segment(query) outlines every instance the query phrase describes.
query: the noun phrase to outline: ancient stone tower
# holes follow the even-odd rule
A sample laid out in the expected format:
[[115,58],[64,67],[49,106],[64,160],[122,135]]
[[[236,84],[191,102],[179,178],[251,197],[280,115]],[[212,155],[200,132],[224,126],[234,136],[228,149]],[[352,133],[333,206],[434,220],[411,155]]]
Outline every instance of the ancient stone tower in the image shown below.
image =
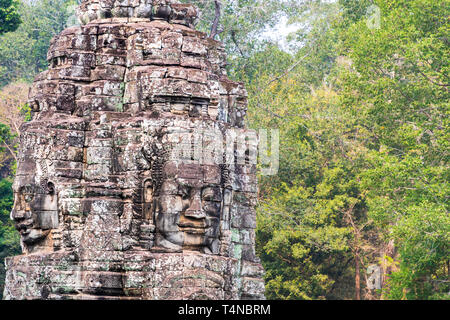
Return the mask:
[[77,10],[82,26],[69,27],[53,39],[48,53],[49,69],[36,77],[28,99],[32,110],[32,121],[22,125],[17,175],[14,184],[15,203],[11,215],[21,236],[23,255],[6,259],[7,275],[4,298],[11,299],[264,299],[263,270],[254,251],[255,207],[257,187],[252,149],[255,145],[254,133],[244,128],[243,118],[246,112],[246,92],[242,85],[226,79],[226,57],[222,44],[193,29],[197,13],[193,6],[170,0],[85,0]]

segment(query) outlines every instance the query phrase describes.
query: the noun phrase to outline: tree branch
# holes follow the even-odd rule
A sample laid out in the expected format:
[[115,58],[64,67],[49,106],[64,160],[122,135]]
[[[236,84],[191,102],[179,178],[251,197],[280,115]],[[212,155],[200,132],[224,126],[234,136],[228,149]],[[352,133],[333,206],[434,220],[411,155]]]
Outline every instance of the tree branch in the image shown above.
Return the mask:
[[243,52],[239,46],[237,40],[235,36],[235,30],[231,30],[230,32],[231,36],[231,38],[233,42],[237,48],[240,54],[244,59],[245,57],[245,56]]
[[3,145],[7,148],[10,153],[14,158],[17,163],[17,157],[14,151],[4,142],[3,141]]
[[214,0],[215,8],[215,18],[214,18],[209,37],[213,39],[217,36],[218,32],[218,28],[220,20],[221,12],[221,4],[220,0]]
[[449,84],[445,84],[441,83],[435,81],[429,77],[423,72],[419,69],[417,68],[419,73],[427,80],[433,84],[438,86],[443,87],[448,91],[450,89],[446,88],[450,85]]
[[281,79],[287,75],[301,63],[303,62],[305,58],[307,58],[310,54],[312,52],[309,52],[306,54],[289,67],[285,72],[278,76],[270,80],[266,85],[266,87],[270,85],[272,83]]

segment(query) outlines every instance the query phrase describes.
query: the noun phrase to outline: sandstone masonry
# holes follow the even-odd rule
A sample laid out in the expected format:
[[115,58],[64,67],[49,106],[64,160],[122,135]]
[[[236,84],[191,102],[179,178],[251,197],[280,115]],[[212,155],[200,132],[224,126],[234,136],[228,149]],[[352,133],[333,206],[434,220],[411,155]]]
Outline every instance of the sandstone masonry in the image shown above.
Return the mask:
[[181,159],[171,156],[173,148],[198,142],[204,147],[218,142],[215,135],[209,136],[203,132],[225,133],[231,129],[238,136],[253,135],[244,127],[247,99],[244,85],[229,80],[226,75],[226,55],[222,44],[193,29],[197,15],[196,9],[191,5],[165,0],[84,0],[77,11],[82,25],[68,28],[53,39],[48,53],[49,69],[36,77],[29,96],[29,103],[32,109],[32,121],[24,124],[21,131],[17,173],[13,186],[16,201],[11,215],[21,236],[23,255],[8,258],[4,299],[264,299],[263,269],[255,253],[256,204],[257,194],[256,166],[249,161],[200,162],[194,156]]

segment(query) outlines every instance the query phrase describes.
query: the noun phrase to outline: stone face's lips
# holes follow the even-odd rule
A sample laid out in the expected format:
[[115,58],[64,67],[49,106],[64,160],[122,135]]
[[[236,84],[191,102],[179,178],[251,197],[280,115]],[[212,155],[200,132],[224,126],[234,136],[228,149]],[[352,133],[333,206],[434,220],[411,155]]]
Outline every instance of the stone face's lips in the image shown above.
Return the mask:
[[186,233],[193,234],[202,235],[206,234],[206,228],[202,228],[184,227],[180,227],[181,231]]
[[206,228],[203,223],[200,226],[198,222],[191,222],[193,223],[187,222],[183,222],[185,223],[178,223],[178,226],[187,228],[202,229],[206,229]]
[[26,228],[27,227],[23,227],[19,229],[18,230],[21,235],[21,236],[25,236],[30,233],[30,229]]
[[23,234],[29,233],[30,229],[32,228],[34,223],[33,220],[27,220],[27,221],[19,223],[15,225],[16,230]]
[[194,234],[205,234],[207,229],[206,225],[205,224],[205,219],[195,220],[196,221],[191,220],[183,219],[183,222],[179,222],[178,225],[181,231],[184,232]]
[[206,218],[201,218],[197,219],[191,218],[185,216],[181,216],[179,220],[178,225],[182,227],[186,227],[203,228],[207,226],[206,223]]

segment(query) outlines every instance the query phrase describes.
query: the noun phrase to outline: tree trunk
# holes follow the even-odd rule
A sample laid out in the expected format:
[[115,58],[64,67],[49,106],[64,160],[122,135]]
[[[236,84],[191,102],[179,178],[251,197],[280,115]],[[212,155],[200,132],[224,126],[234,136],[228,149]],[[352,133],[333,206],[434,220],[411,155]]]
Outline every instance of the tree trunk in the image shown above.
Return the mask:
[[213,39],[215,38],[218,33],[218,28],[220,20],[221,12],[221,4],[220,0],[215,0],[215,16],[211,29],[210,35],[209,37]]
[[355,288],[356,300],[361,300],[360,293],[360,267],[359,254],[357,251],[355,254]]
[[450,260],[447,260],[447,277],[450,277]]

